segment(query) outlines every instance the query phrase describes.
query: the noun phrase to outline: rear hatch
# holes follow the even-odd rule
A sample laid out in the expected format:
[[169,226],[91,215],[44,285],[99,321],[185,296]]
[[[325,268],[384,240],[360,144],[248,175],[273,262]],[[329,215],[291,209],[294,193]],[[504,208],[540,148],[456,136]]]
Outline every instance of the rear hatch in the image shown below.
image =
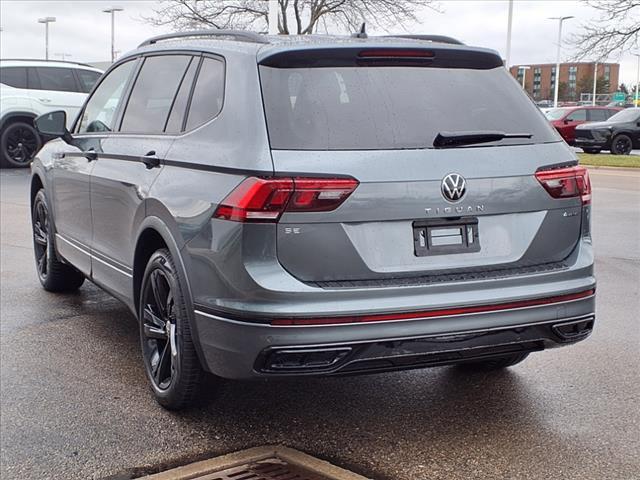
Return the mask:
[[[538,170],[576,163],[575,158],[493,52],[463,47],[416,47],[417,43],[408,47],[387,46],[283,51],[261,58],[260,75],[275,174],[291,177],[354,178],[360,183],[350,196],[333,211],[285,211],[277,224],[277,247],[279,262],[293,275],[306,282],[389,279],[455,272],[521,268],[560,262],[572,252],[580,236],[582,202],[580,197],[553,198],[534,175]],[[476,143],[459,140],[458,134],[480,133]],[[486,137],[487,132],[517,134],[512,138]],[[450,140],[447,146],[434,141],[440,133]]]

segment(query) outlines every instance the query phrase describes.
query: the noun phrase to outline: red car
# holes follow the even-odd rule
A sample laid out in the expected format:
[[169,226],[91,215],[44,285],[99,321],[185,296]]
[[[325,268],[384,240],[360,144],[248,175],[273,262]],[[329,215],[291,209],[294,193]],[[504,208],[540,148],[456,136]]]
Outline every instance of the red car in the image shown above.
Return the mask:
[[563,138],[568,144],[573,145],[575,138],[574,132],[577,125],[590,122],[605,121],[610,117],[622,109],[615,107],[582,106],[573,107],[553,108],[546,111],[545,116],[558,131]]

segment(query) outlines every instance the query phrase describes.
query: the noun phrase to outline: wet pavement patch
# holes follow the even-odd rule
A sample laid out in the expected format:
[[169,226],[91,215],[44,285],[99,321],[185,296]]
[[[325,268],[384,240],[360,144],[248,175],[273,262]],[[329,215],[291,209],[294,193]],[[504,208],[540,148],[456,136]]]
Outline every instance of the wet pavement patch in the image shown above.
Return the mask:
[[289,448],[277,446],[266,446],[249,449],[219,457],[194,463],[163,472],[144,477],[143,480],[339,480],[366,480],[364,477],[298,451]]

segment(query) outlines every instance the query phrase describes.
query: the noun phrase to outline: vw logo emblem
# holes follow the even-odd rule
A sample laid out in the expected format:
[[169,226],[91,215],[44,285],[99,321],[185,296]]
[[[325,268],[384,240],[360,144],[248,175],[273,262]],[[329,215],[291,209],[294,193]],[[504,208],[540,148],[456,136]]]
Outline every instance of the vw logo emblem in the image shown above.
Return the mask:
[[445,199],[450,202],[457,202],[466,194],[466,180],[460,175],[456,173],[451,173],[444,177],[441,186],[441,192]]

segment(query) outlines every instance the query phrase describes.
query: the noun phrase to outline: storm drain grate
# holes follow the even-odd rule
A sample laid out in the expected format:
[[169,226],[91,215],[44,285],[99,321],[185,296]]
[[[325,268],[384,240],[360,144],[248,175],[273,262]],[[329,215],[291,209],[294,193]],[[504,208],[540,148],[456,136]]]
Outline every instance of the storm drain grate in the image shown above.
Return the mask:
[[319,475],[297,466],[290,464],[276,457],[258,462],[253,462],[200,477],[196,477],[197,480],[328,480],[329,477]]
[[265,446],[257,447],[186,465],[144,477],[145,480],[368,480],[362,476],[296,450],[282,446]]

